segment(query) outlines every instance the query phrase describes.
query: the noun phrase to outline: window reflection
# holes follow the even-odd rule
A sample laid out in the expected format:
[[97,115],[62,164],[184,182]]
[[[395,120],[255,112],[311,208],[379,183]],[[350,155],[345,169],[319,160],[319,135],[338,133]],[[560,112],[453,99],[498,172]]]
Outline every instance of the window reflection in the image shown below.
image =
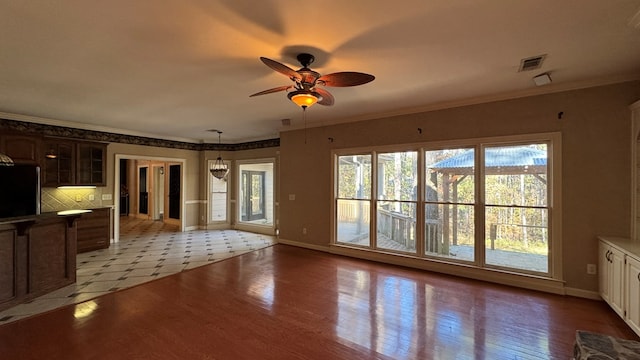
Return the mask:
[[266,308],[270,310],[272,309],[274,301],[274,282],[273,275],[269,275],[265,274],[258,277],[251,283],[247,290],[247,294],[262,301]]
[[412,358],[415,353],[415,340],[418,317],[417,284],[413,281],[407,279],[391,276],[372,276],[369,272],[343,268],[337,270],[338,286],[338,320],[336,330],[337,335],[341,338],[377,352],[397,359]]

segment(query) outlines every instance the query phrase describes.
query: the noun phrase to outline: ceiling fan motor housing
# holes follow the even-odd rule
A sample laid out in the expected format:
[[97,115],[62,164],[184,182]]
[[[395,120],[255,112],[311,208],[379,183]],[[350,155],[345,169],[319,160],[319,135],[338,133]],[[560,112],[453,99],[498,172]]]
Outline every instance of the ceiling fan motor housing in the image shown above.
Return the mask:
[[313,55],[306,53],[301,53],[297,55],[297,59],[301,64],[304,68],[306,68],[311,64],[314,62],[315,58]]

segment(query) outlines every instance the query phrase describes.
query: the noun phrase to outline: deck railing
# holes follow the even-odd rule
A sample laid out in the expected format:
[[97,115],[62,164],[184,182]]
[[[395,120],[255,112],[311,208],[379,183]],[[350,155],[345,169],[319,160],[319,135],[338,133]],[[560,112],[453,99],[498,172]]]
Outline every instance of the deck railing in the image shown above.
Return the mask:
[[377,221],[378,223],[378,233],[388,238],[393,241],[410,249],[415,249],[415,220],[411,217],[397,212],[381,209],[379,209]]
[[[383,209],[379,209],[377,213],[377,222],[378,234],[382,235],[391,240],[410,249],[415,249],[416,233],[415,235],[416,222],[412,217],[396,212]],[[338,204],[337,221],[343,223],[369,223],[369,214],[370,204],[366,202],[354,200],[341,200]],[[440,253],[443,251],[448,251],[448,246],[444,246],[442,242],[442,234],[441,225],[438,220],[432,220],[428,219],[425,223],[425,252]]]

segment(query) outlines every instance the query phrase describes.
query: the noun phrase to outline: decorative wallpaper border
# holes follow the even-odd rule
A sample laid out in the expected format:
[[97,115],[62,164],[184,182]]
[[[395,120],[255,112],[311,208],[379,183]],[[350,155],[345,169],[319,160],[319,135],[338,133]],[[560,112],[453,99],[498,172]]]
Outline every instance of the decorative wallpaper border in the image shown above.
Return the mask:
[[199,151],[211,150],[228,151],[234,151],[265,148],[276,147],[280,146],[280,138],[235,144],[199,143],[192,143],[120,134],[90,130],[79,129],[66,127],[13,120],[3,119],[0,118],[0,130],[12,131],[17,132],[56,137],[68,138],[101,142],[118,143],[169,148]]

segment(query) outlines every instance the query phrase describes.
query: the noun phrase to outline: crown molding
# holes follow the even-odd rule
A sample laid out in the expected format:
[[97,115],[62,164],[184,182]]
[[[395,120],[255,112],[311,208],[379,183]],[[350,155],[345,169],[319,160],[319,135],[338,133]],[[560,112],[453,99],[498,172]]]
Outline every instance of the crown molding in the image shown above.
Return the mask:
[[122,134],[110,132],[75,128],[71,127],[0,118],[0,129],[6,131],[25,133],[49,137],[53,137],[109,143],[118,143],[188,150],[199,151],[213,150],[228,151],[233,151],[277,147],[281,146],[279,138],[234,144],[202,143],[196,143],[181,141],[154,138],[141,136]]

